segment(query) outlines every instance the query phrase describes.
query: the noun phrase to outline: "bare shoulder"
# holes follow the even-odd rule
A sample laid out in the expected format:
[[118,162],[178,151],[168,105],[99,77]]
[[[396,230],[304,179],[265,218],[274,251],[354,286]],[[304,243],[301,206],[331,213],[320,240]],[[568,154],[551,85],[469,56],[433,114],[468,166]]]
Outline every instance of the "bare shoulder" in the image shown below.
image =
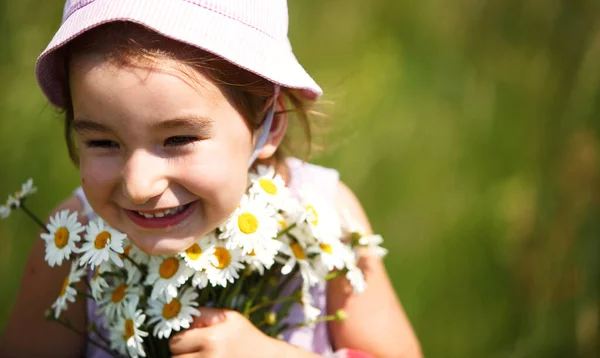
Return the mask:
[[[342,276],[327,282],[327,305],[328,313],[332,314],[339,309],[343,309],[349,318],[341,322],[331,321],[328,326],[333,345],[337,349],[348,348],[366,352],[374,356],[388,358],[397,357],[416,358],[421,357],[419,344],[409,321],[395,292],[383,263],[380,258],[365,251],[359,257],[358,265],[363,272],[366,282],[366,290],[359,294],[353,294],[348,281]],[[365,235],[372,234],[371,226],[363,208],[355,194],[342,182],[338,182],[335,197],[335,205],[340,215],[360,226]],[[380,307],[375,311],[372,307]]]
[[334,197],[334,203],[337,210],[344,219],[349,219],[354,221],[361,226],[366,234],[372,234],[372,229],[367,216],[359,200],[352,190],[347,185],[339,180]]
[[[1,356],[6,357],[40,356],[51,357],[70,357],[82,356],[84,345],[84,338],[55,322],[50,322],[45,319],[45,312],[58,297],[62,283],[70,271],[70,264],[65,262],[59,267],[49,267],[45,260],[45,243],[38,235],[25,267],[18,293],[13,305],[10,318],[5,330],[0,340],[0,346],[4,347]],[[85,300],[78,297],[76,302],[69,304],[68,309],[61,318],[69,320],[76,329],[82,332],[86,318],[85,313],[86,307]],[[51,215],[63,210],[76,211],[80,213],[80,221],[85,224],[85,217],[82,204],[78,198],[70,197],[55,208]],[[85,286],[81,283],[80,290],[85,290]]]

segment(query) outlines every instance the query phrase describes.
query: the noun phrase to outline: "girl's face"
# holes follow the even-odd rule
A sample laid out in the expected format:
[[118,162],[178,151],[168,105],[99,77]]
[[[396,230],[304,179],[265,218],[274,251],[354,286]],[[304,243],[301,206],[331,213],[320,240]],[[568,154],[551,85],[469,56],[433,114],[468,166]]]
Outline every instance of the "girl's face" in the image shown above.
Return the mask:
[[157,63],[144,67],[119,66],[106,61],[99,55],[83,55],[75,58],[70,65],[70,84],[74,114],[74,128],[79,149],[81,181],[86,196],[95,212],[115,228],[127,234],[137,247],[150,254],[173,254],[185,250],[198,238],[213,230],[234,211],[246,189],[248,164],[254,145],[253,132],[246,122],[228,101],[215,84],[195,70],[191,78],[167,63]]

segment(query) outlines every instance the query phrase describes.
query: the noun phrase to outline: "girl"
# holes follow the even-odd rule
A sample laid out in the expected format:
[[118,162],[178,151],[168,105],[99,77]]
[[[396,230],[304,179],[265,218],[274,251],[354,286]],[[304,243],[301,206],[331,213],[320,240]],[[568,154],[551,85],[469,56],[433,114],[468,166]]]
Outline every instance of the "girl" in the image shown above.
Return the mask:
[[[37,62],[36,72],[39,86],[52,104],[65,111],[65,132],[71,157],[80,168],[81,188],[57,208],[81,211],[83,220],[99,216],[129,237],[137,247],[149,254],[175,254],[188,248],[198,237],[212,231],[233,212],[246,189],[249,167],[258,163],[274,165],[294,193],[308,185],[338,209],[346,211],[368,232],[371,228],[356,197],[338,178],[337,172],[284,157],[282,147],[289,139],[286,130],[292,113],[310,135],[307,118],[311,103],[321,95],[321,89],[296,61],[287,38],[287,5],[284,0],[67,0],[61,27]],[[368,290],[355,296],[344,277],[329,282],[316,296],[320,309],[331,313],[343,308],[349,317],[345,320],[291,331],[281,341],[267,337],[236,311],[203,308],[191,328],[170,338],[170,349],[176,357],[296,357],[325,356],[347,347],[379,357],[420,357],[418,343],[399,303],[380,260],[365,251],[359,263],[365,273]],[[24,275],[21,289],[2,341],[2,354],[18,357],[42,355],[48,357],[106,356],[83,337],[44,319],[44,311],[51,305],[68,270],[68,264],[51,270],[44,261],[43,240],[37,240]],[[66,317],[80,331],[98,319],[91,301],[79,300],[67,310]],[[290,314],[302,315],[301,309]]]

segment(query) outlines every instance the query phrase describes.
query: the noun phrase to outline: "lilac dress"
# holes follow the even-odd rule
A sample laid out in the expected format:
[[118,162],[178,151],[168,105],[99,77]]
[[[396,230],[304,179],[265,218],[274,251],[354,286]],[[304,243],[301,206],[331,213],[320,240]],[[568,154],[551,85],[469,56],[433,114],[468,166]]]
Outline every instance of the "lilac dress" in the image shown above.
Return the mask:
[[[339,175],[337,171],[311,164],[305,163],[295,158],[288,158],[286,162],[290,171],[290,180],[289,187],[293,194],[297,196],[300,188],[308,186],[322,198],[333,205],[334,194],[339,180]],[[287,330],[284,336],[284,340],[294,345],[315,353],[325,356],[332,356],[332,349],[328,334],[327,325],[324,321],[310,327],[304,327]],[[326,299],[325,284],[314,286],[311,291],[314,301],[314,305],[324,313],[326,312]],[[96,315],[96,303],[88,298],[87,305],[87,322],[95,322],[97,327],[103,332],[104,337],[108,337],[108,332],[102,329],[101,318]],[[292,325],[304,321],[304,315],[301,305],[295,304],[290,311],[289,321]],[[110,358],[106,352],[92,344],[88,343],[86,347],[86,357],[97,358]],[[82,201],[88,220],[96,217],[80,187],[74,193]]]

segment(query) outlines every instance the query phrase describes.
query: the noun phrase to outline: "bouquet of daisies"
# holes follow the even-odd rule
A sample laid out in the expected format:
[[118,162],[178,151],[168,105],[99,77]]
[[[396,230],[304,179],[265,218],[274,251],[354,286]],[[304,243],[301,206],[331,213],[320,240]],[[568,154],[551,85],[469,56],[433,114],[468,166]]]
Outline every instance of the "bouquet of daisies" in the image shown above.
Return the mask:
[[[60,289],[60,293],[47,314],[47,318],[67,326],[61,315],[76,298],[91,299],[97,304],[97,313],[102,319],[102,324],[88,326],[90,342],[116,356],[169,356],[168,339],[174,332],[189,328],[201,305],[239,311],[265,333],[279,338],[287,329],[329,320],[344,319],[344,312],[324,316],[314,305],[310,288],[332,278],[345,275],[357,293],[365,289],[364,277],[357,265],[357,248],[368,248],[381,257],[387,252],[381,247],[382,239],[379,235],[365,236],[356,227],[344,225],[333,208],[321,202],[318,197],[304,190],[299,197],[294,197],[272,167],[259,166],[256,173],[251,173],[249,186],[238,207],[223,224],[177,255],[149,256],[133,245],[124,234],[112,228],[100,218],[83,226],[78,220],[78,213],[65,210],[54,215],[46,226],[25,205],[25,198],[37,191],[30,179],[0,207],[0,217],[5,218],[14,210],[20,208],[45,229],[41,237],[46,243],[46,261],[51,266],[69,263],[71,268]],[[305,321],[292,323],[287,320],[291,307],[298,303],[303,307]],[[82,280],[87,283],[88,292],[78,292],[74,285]]]

